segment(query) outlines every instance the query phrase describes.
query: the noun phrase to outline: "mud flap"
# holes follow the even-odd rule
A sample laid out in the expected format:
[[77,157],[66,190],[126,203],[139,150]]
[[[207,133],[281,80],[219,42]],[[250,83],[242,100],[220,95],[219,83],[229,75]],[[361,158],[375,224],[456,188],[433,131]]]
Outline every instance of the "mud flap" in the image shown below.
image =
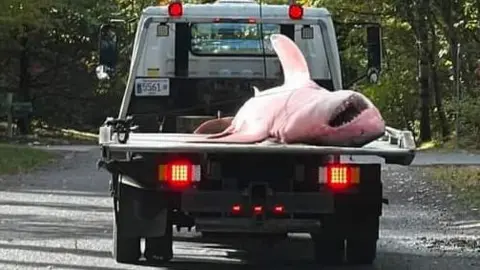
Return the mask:
[[157,237],[164,236],[166,231],[168,206],[165,194],[152,190],[141,189],[119,182],[117,195],[118,203],[116,214],[118,229],[121,233],[127,237]]

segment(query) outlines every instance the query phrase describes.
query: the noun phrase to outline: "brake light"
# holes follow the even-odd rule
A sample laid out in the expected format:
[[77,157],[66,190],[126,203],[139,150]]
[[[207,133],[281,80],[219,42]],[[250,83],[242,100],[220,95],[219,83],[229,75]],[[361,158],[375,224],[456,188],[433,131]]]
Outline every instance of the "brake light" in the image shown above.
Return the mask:
[[347,164],[331,164],[326,167],[326,173],[325,171],[326,181],[327,185],[333,189],[344,189],[349,187],[354,184],[358,184],[360,180],[360,172],[359,167]]
[[183,14],[183,7],[181,2],[173,2],[168,5],[168,10],[169,16],[174,17],[181,17]]
[[289,12],[289,17],[293,20],[299,20],[303,18],[303,15],[304,11],[302,6],[298,4],[291,4],[289,7],[288,14]]
[[200,165],[192,164],[191,160],[185,159],[176,159],[164,164],[159,165],[158,170],[158,177],[160,181],[165,181],[175,186],[182,186],[187,185],[191,183],[200,181],[200,175],[201,177],[200,169]]

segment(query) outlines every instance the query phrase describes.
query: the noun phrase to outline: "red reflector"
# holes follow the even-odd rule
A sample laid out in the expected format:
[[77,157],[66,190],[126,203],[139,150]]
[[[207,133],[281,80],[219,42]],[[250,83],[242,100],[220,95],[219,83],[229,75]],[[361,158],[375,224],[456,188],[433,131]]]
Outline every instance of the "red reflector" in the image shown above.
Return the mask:
[[232,212],[237,213],[241,211],[241,206],[239,205],[234,205],[232,208]]
[[262,213],[263,207],[261,206],[255,206],[254,208],[254,212],[255,214],[259,214]]
[[179,17],[183,15],[183,8],[182,3],[178,2],[172,2],[174,3],[170,3],[168,7],[168,12],[170,16],[175,17]]
[[303,8],[301,5],[297,4],[293,4],[289,6],[289,17],[293,20],[297,20],[302,19],[303,15]]
[[191,183],[193,178],[192,163],[188,160],[176,160],[166,164],[165,175],[166,180],[174,185],[185,185]]
[[274,207],[274,212],[278,214],[279,213],[283,213],[284,211],[284,207],[279,205],[278,205]]
[[327,167],[327,183],[331,188],[336,189],[342,189],[347,187],[352,184],[352,168],[346,165],[331,165]]

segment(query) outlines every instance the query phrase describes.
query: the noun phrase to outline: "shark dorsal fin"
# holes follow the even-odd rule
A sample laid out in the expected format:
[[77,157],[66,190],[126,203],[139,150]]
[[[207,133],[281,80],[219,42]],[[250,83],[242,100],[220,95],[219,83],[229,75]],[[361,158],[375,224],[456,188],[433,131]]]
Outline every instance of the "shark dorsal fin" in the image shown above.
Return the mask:
[[291,39],[284,35],[280,34],[271,34],[270,39],[271,43],[280,61],[283,70],[284,76],[284,85],[301,84],[311,80],[311,78],[308,65],[305,58],[303,54],[297,45]]

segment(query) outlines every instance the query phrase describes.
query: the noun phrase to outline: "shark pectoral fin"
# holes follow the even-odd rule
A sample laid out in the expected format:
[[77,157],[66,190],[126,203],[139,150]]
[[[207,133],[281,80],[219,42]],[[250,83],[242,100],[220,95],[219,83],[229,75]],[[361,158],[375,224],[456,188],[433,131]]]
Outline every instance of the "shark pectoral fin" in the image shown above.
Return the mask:
[[296,44],[296,43],[289,38],[281,34],[271,34],[270,39],[271,43],[280,61],[283,71],[284,75],[285,85],[296,84],[294,83],[300,84],[306,81],[310,81],[311,77],[308,65],[306,60],[302,52]]
[[252,86],[252,87],[254,91],[254,96],[258,96],[260,94],[260,90],[255,86]]

